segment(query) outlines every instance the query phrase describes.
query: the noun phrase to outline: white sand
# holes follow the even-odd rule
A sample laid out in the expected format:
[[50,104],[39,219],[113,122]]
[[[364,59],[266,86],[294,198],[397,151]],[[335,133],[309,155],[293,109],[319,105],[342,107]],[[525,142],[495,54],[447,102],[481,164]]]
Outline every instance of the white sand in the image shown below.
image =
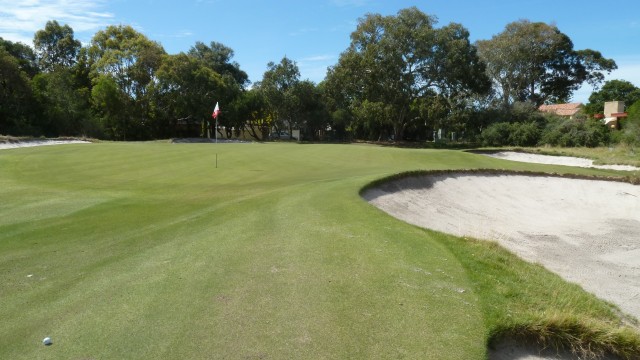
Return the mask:
[[495,240],[524,259],[541,264],[570,281],[575,282],[602,298],[611,301],[633,316],[640,318],[640,186],[617,182],[517,175],[471,175],[459,174],[417,177],[400,180],[369,191],[364,195],[367,200],[394,216],[416,225],[456,235]]
[[481,153],[484,155],[497,158],[514,161],[535,163],[557,165],[561,165],[581,167],[628,171],[635,171],[640,170],[640,168],[638,167],[627,165],[594,165],[593,160],[582,158],[563,156],[554,156],[535,154],[524,153],[511,151],[502,151],[504,152],[486,153]]
[[9,142],[0,142],[0,150],[5,149],[11,149],[25,147],[45,146],[52,145],[75,144],[81,144],[79,143],[85,144],[90,143],[89,141],[75,140],[29,140],[31,141]]
[[[626,313],[640,319],[640,187],[626,183],[540,176],[478,174],[451,174],[407,178],[389,183],[365,192],[365,199],[393,216],[412,224],[456,235],[494,240],[527,261],[539,263],[569,281],[580,285],[597,296],[617,305]],[[521,359],[550,359],[532,355]]]

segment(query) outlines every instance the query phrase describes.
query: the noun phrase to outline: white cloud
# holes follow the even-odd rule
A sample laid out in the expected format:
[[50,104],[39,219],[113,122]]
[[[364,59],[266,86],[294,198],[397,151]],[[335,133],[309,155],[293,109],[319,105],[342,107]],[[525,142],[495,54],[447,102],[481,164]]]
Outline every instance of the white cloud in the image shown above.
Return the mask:
[[101,10],[104,6],[106,0],[24,0],[20,1],[12,0],[0,0],[0,37],[13,41],[20,41],[30,45],[35,32],[44,28],[47,21],[56,20],[61,24],[68,24],[77,33],[93,31],[106,26],[115,15]]
[[300,59],[300,62],[318,62],[325,61],[323,62],[330,61],[336,59],[336,56],[332,55],[315,55],[317,56],[312,56]]

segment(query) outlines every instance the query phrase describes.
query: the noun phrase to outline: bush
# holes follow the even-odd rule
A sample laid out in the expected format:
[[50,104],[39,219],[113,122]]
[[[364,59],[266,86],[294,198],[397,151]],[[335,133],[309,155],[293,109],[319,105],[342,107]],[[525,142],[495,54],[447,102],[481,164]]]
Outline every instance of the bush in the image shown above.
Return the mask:
[[496,123],[489,126],[481,133],[481,138],[483,146],[503,146],[508,145],[509,138],[511,130],[511,124],[504,122],[499,122],[501,123]]
[[485,146],[533,146],[537,145],[541,135],[540,127],[535,122],[521,123],[513,123],[499,122],[491,125],[484,130],[481,135],[482,144]]
[[511,124],[511,133],[509,139],[510,145],[517,146],[533,146],[537,145],[540,139],[541,133],[540,129],[537,124],[533,122],[527,123],[517,123]]
[[575,147],[579,146],[594,147],[607,145],[610,141],[611,135],[609,129],[597,120],[580,120],[562,119],[564,120],[553,121],[549,122],[542,134],[541,143],[546,145],[566,147]]
[[615,140],[616,143],[620,143],[632,146],[640,146],[640,121],[626,121],[620,131],[616,133]]

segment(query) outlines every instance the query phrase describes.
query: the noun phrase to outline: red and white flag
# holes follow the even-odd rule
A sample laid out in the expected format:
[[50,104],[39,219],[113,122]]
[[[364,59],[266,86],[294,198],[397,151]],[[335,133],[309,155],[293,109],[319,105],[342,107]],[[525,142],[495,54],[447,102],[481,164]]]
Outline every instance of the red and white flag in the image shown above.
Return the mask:
[[218,119],[217,118],[220,112],[219,106],[217,101],[214,109],[214,110],[212,114],[212,116],[214,119]]

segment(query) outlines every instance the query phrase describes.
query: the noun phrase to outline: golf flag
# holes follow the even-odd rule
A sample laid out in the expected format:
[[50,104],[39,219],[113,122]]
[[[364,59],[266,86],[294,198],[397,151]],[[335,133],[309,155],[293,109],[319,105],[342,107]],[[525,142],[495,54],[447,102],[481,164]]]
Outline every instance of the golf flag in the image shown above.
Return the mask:
[[219,106],[217,101],[212,115],[212,117],[215,119],[217,119],[218,114],[219,116],[220,111]]

